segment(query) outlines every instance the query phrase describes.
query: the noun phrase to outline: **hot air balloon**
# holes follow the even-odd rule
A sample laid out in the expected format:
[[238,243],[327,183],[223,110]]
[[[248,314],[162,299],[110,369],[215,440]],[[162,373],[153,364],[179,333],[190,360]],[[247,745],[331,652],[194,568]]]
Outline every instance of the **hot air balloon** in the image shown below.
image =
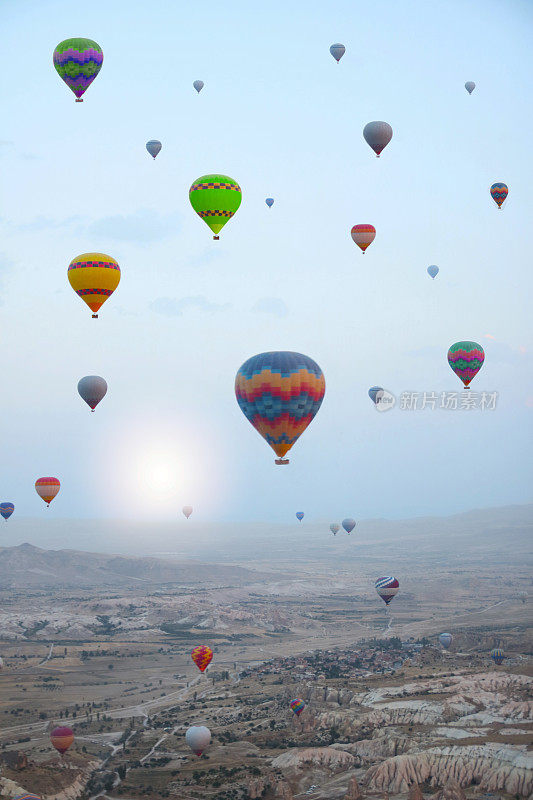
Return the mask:
[[518,596],[521,601],[523,604],[527,603],[528,599],[528,595],[527,592],[523,591],[521,592],[520,592]]
[[338,63],[344,54],[346,49],[344,45],[339,43],[335,43],[330,46],[330,53]]
[[103,60],[103,53],[101,48],[94,40],[83,38],[71,38],[60,42],[55,49],[53,55],[53,62],[56,70],[61,78],[73,92],[76,97],[76,102],[83,102],[82,96],[97,76],[102,66]]
[[470,95],[471,95],[476,86],[475,82],[471,81],[467,81],[465,84],[465,88],[469,94]]
[[492,198],[497,205],[500,210],[508,195],[508,186],[504,183],[498,182],[491,185],[490,189],[490,193]]
[[193,82],[193,86],[197,92],[197,93],[201,93],[200,92],[204,86],[204,82],[200,80],[196,80]]
[[430,275],[433,280],[439,272],[439,270],[438,266],[434,265],[430,265],[427,269],[428,274]]
[[193,507],[189,505],[187,505],[183,507],[182,511],[183,513],[186,517],[188,519],[191,515],[193,511]]
[[35,484],[35,488],[38,495],[46,502],[48,507],[60,490],[60,481],[54,477],[44,477],[38,479]]
[[51,731],[50,736],[50,740],[55,749],[62,755],[70,748],[74,740],[74,734],[71,728],[67,726],[58,726]]
[[6,520],[11,516],[14,511],[14,504],[10,502],[2,502],[0,505],[0,513],[2,517]]
[[461,380],[467,389],[470,383],[482,367],[485,357],[484,351],[481,345],[472,341],[462,341],[454,343],[449,349],[448,354],[448,362],[451,368]]
[[375,405],[379,403],[383,395],[384,389],[378,386],[372,386],[368,391],[368,395]]
[[222,228],[237,211],[241,203],[242,195],[240,187],[233,179],[227,176],[218,174],[200,176],[191,186],[189,192],[189,198],[193,208],[213,232],[215,241],[219,239],[218,234]]
[[330,529],[335,537],[340,528],[340,525],[336,523],[332,523],[330,526]]
[[213,657],[213,651],[208,646],[202,645],[194,648],[191,654],[192,659],[202,673],[203,673],[210,663]]
[[148,152],[153,158],[155,160],[156,156],[158,155],[162,148],[162,143],[158,140],[149,140],[146,144],[146,148]]
[[107,383],[104,378],[97,376],[84,376],[78,383],[78,391],[81,397],[89,406],[92,412],[99,403],[105,396],[107,392]]
[[248,420],[273,449],[277,456],[275,464],[288,464],[290,460],[283,458],[311,422],[320,408],[325,392],[325,380],[321,368],[310,357],[294,352],[280,351],[262,353],[250,358],[241,366],[236,375],[235,390],[237,401],[241,410]]
[[503,650],[499,648],[495,648],[491,651],[490,655],[492,659],[497,665],[501,665],[502,664],[505,657]]
[[453,638],[452,634],[448,633],[441,633],[439,636],[439,640],[440,644],[444,647],[444,649],[448,650],[451,645]]
[[99,309],[117,287],[120,281],[121,273],[118,263],[110,256],[100,253],[85,253],[73,259],[68,269],[68,278],[71,285],[74,290],[94,313],[92,317],[97,319]]
[[375,583],[375,587],[378,594],[384,601],[388,605],[399,590],[399,583],[397,579],[391,576],[387,576],[378,578]]
[[270,198],[266,198],[265,202],[270,209],[272,207],[274,203],[274,199],[269,197]]
[[14,798],[14,800],[40,800],[42,799],[38,796],[33,794],[24,794]]
[[301,522],[304,517],[304,512],[300,511],[298,512],[296,512],[296,518]]
[[306,704],[302,699],[298,698],[294,698],[294,699],[290,701],[289,706],[296,716],[300,716],[304,709]]
[[206,726],[192,726],[186,731],[185,738],[186,742],[191,749],[197,756],[201,756],[203,752],[209,745],[211,738],[211,732]]
[[358,246],[364,255],[367,248],[373,241],[376,234],[376,230],[374,226],[369,224],[359,224],[353,226],[351,230],[351,236],[353,240]]
[[391,140],[393,133],[392,127],[388,123],[381,121],[373,121],[364,126],[363,135],[366,141],[379,158],[382,151]]
[[356,521],[352,518],[345,518],[342,522],[342,526],[346,532],[346,533],[350,534],[353,529],[354,529],[356,525]]

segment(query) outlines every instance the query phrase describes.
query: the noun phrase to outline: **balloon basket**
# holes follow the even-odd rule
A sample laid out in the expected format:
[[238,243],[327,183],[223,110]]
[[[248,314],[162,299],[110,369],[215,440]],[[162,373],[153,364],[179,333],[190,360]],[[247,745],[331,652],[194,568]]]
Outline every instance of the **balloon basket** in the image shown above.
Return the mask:
[[95,319],[93,318],[98,318],[98,314],[92,314],[92,318]]
[[83,99],[81,98],[76,98],[75,102],[78,103],[82,103],[83,101]]
[[289,459],[280,458],[276,458],[278,459],[275,459],[275,464],[278,465],[284,465],[289,464]]
[[218,235],[214,235],[213,238],[213,240],[217,240],[218,241],[220,237]]

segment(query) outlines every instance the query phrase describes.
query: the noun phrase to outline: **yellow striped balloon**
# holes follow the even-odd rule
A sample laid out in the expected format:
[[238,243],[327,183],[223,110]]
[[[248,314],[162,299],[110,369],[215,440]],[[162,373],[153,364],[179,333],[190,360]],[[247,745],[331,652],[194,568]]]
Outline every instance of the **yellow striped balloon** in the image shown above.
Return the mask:
[[120,281],[121,273],[119,265],[114,258],[102,253],[85,253],[73,259],[68,268],[68,278],[71,285],[74,290],[93,312],[93,318],[97,318],[99,309],[117,287]]

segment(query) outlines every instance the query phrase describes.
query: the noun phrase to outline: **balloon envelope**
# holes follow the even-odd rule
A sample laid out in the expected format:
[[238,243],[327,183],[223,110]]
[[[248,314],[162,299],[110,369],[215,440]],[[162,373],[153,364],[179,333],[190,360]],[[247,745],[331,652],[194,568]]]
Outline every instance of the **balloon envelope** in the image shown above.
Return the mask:
[[296,716],[299,716],[305,708],[305,702],[300,698],[295,698],[290,701],[289,706]]
[[190,202],[193,208],[215,234],[214,238],[219,239],[218,234],[222,228],[237,211],[241,203],[242,196],[241,189],[237,182],[227,176],[219,174],[202,175],[191,186],[189,192]]
[[356,521],[352,518],[346,518],[342,521],[342,525],[344,529],[347,533],[351,533],[351,532],[354,528],[356,525]]
[[146,144],[146,148],[149,154],[155,159],[158,154],[162,148],[162,143],[158,140],[149,140]]
[[38,495],[49,505],[58,493],[60,489],[60,481],[54,477],[44,477],[38,479],[35,484],[35,488]]
[[449,649],[453,640],[453,636],[449,633],[441,633],[439,636],[439,641],[443,647],[447,650]]
[[296,518],[301,522],[304,517],[304,512],[300,511],[301,512],[296,512]]
[[498,182],[493,184],[490,188],[490,193],[492,198],[497,205],[500,210],[508,195],[508,186],[504,183]]
[[330,529],[334,536],[335,536],[340,529],[340,525],[337,523],[333,523],[330,525]]
[[272,198],[266,198],[265,202],[270,209],[274,203],[274,199]]
[[368,390],[368,394],[371,400],[377,405],[383,395],[384,388],[377,386],[373,386]]
[[51,743],[60,754],[64,754],[71,746],[74,740],[74,734],[71,728],[67,726],[58,726],[51,731],[50,738]]
[[186,731],[185,738],[186,742],[191,749],[196,755],[200,756],[210,743],[211,737],[211,732],[206,726],[192,726]]
[[503,650],[499,648],[495,648],[491,651],[490,655],[492,659],[497,665],[501,665],[505,657]]
[[198,93],[201,91],[204,86],[204,82],[200,80],[196,80],[193,82],[193,86]]
[[95,41],[84,38],[70,38],[59,43],[53,52],[53,60],[54,66],[59,75],[76,96],[78,102],[82,102],[81,97],[97,76],[103,64],[103,53],[101,48]]
[[92,317],[98,317],[97,313],[103,304],[113,293],[120,281],[121,273],[118,263],[110,256],[100,253],[85,253],[73,259],[68,269],[68,278],[71,285],[74,290],[94,313]]
[[346,49],[344,45],[340,43],[335,43],[330,46],[330,53],[338,63],[344,54]]
[[10,502],[2,502],[0,505],[0,513],[2,517],[6,520],[11,516],[14,511],[14,504]]
[[279,463],[311,422],[319,410],[325,394],[325,380],[322,371],[316,362],[303,354],[287,351],[264,352],[248,359],[237,372],[235,383],[235,390],[237,401],[241,410],[248,420],[276,453]]
[[465,84],[465,88],[470,95],[471,95],[476,86],[475,82],[471,81],[467,81]]
[[376,230],[374,226],[370,224],[359,224],[353,226],[351,230],[351,236],[353,240],[360,248],[364,255],[364,253],[367,248],[373,241],[376,234]]
[[213,657],[213,651],[207,646],[202,645],[194,648],[191,654],[191,658],[198,667],[202,674],[210,663]]
[[187,505],[183,507],[182,511],[183,513],[186,517],[188,519],[191,515],[193,511],[193,507],[188,505]]
[[378,594],[384,601],[388,605],[399,590],[399,583],[397,579],[391,576],[385,576],[377,579],[375,583],[375,587]]
[[472,341],[462,341],[454,343],[450,348],[447,355],[449,366],[461,380],[466,388],[470,383],[479,371],[483,365],[485,357],[484,351],[481,345]]
[[366,141],[379,158],[381,152],[391,140],[393,133],[392,127],[388,123],[381,121],[373,121],[364,126],[363,135]]
[[78,383],[78,391],[82,399],[88,404],[93,412],[95,408],[107,393],[107,382],[101,376],[84,376]]
[[430,265],[427,269],[428,274],[434,279],[438,273],[439,272],[439,268],[435,265]]

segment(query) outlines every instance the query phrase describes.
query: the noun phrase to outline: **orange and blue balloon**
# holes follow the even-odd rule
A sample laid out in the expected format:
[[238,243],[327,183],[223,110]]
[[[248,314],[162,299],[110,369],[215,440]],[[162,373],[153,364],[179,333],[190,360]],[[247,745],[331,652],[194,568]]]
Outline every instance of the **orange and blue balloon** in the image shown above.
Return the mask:
[[504,183],[498,182],[493,184],[490,188],[490,193],[492,198],[500,210],[508,195],[508,186]]
[[497,665],[501,665],[503,662],[505,658],[504,651],[499,648],[495,648],[491,651],[490,655],[492,659]]
[[325,392],[325,379],[321,369],[314,360],[302,354],[288,351],[264,352],[248,359],[237,372],[235,383],[236,399],[243,414],[274,451],[277,457],[275,464],[286,464],[290,461],[284,457],[312,421],[320,408]]
[[304,512],[302,511],[298,511],[300,512],[296,512],[296,518],[301,522],[304,517]]
[[0,514],[6,521],[11,516],[14,511],[14,504],[10,502],[2,502],[0,505]]

